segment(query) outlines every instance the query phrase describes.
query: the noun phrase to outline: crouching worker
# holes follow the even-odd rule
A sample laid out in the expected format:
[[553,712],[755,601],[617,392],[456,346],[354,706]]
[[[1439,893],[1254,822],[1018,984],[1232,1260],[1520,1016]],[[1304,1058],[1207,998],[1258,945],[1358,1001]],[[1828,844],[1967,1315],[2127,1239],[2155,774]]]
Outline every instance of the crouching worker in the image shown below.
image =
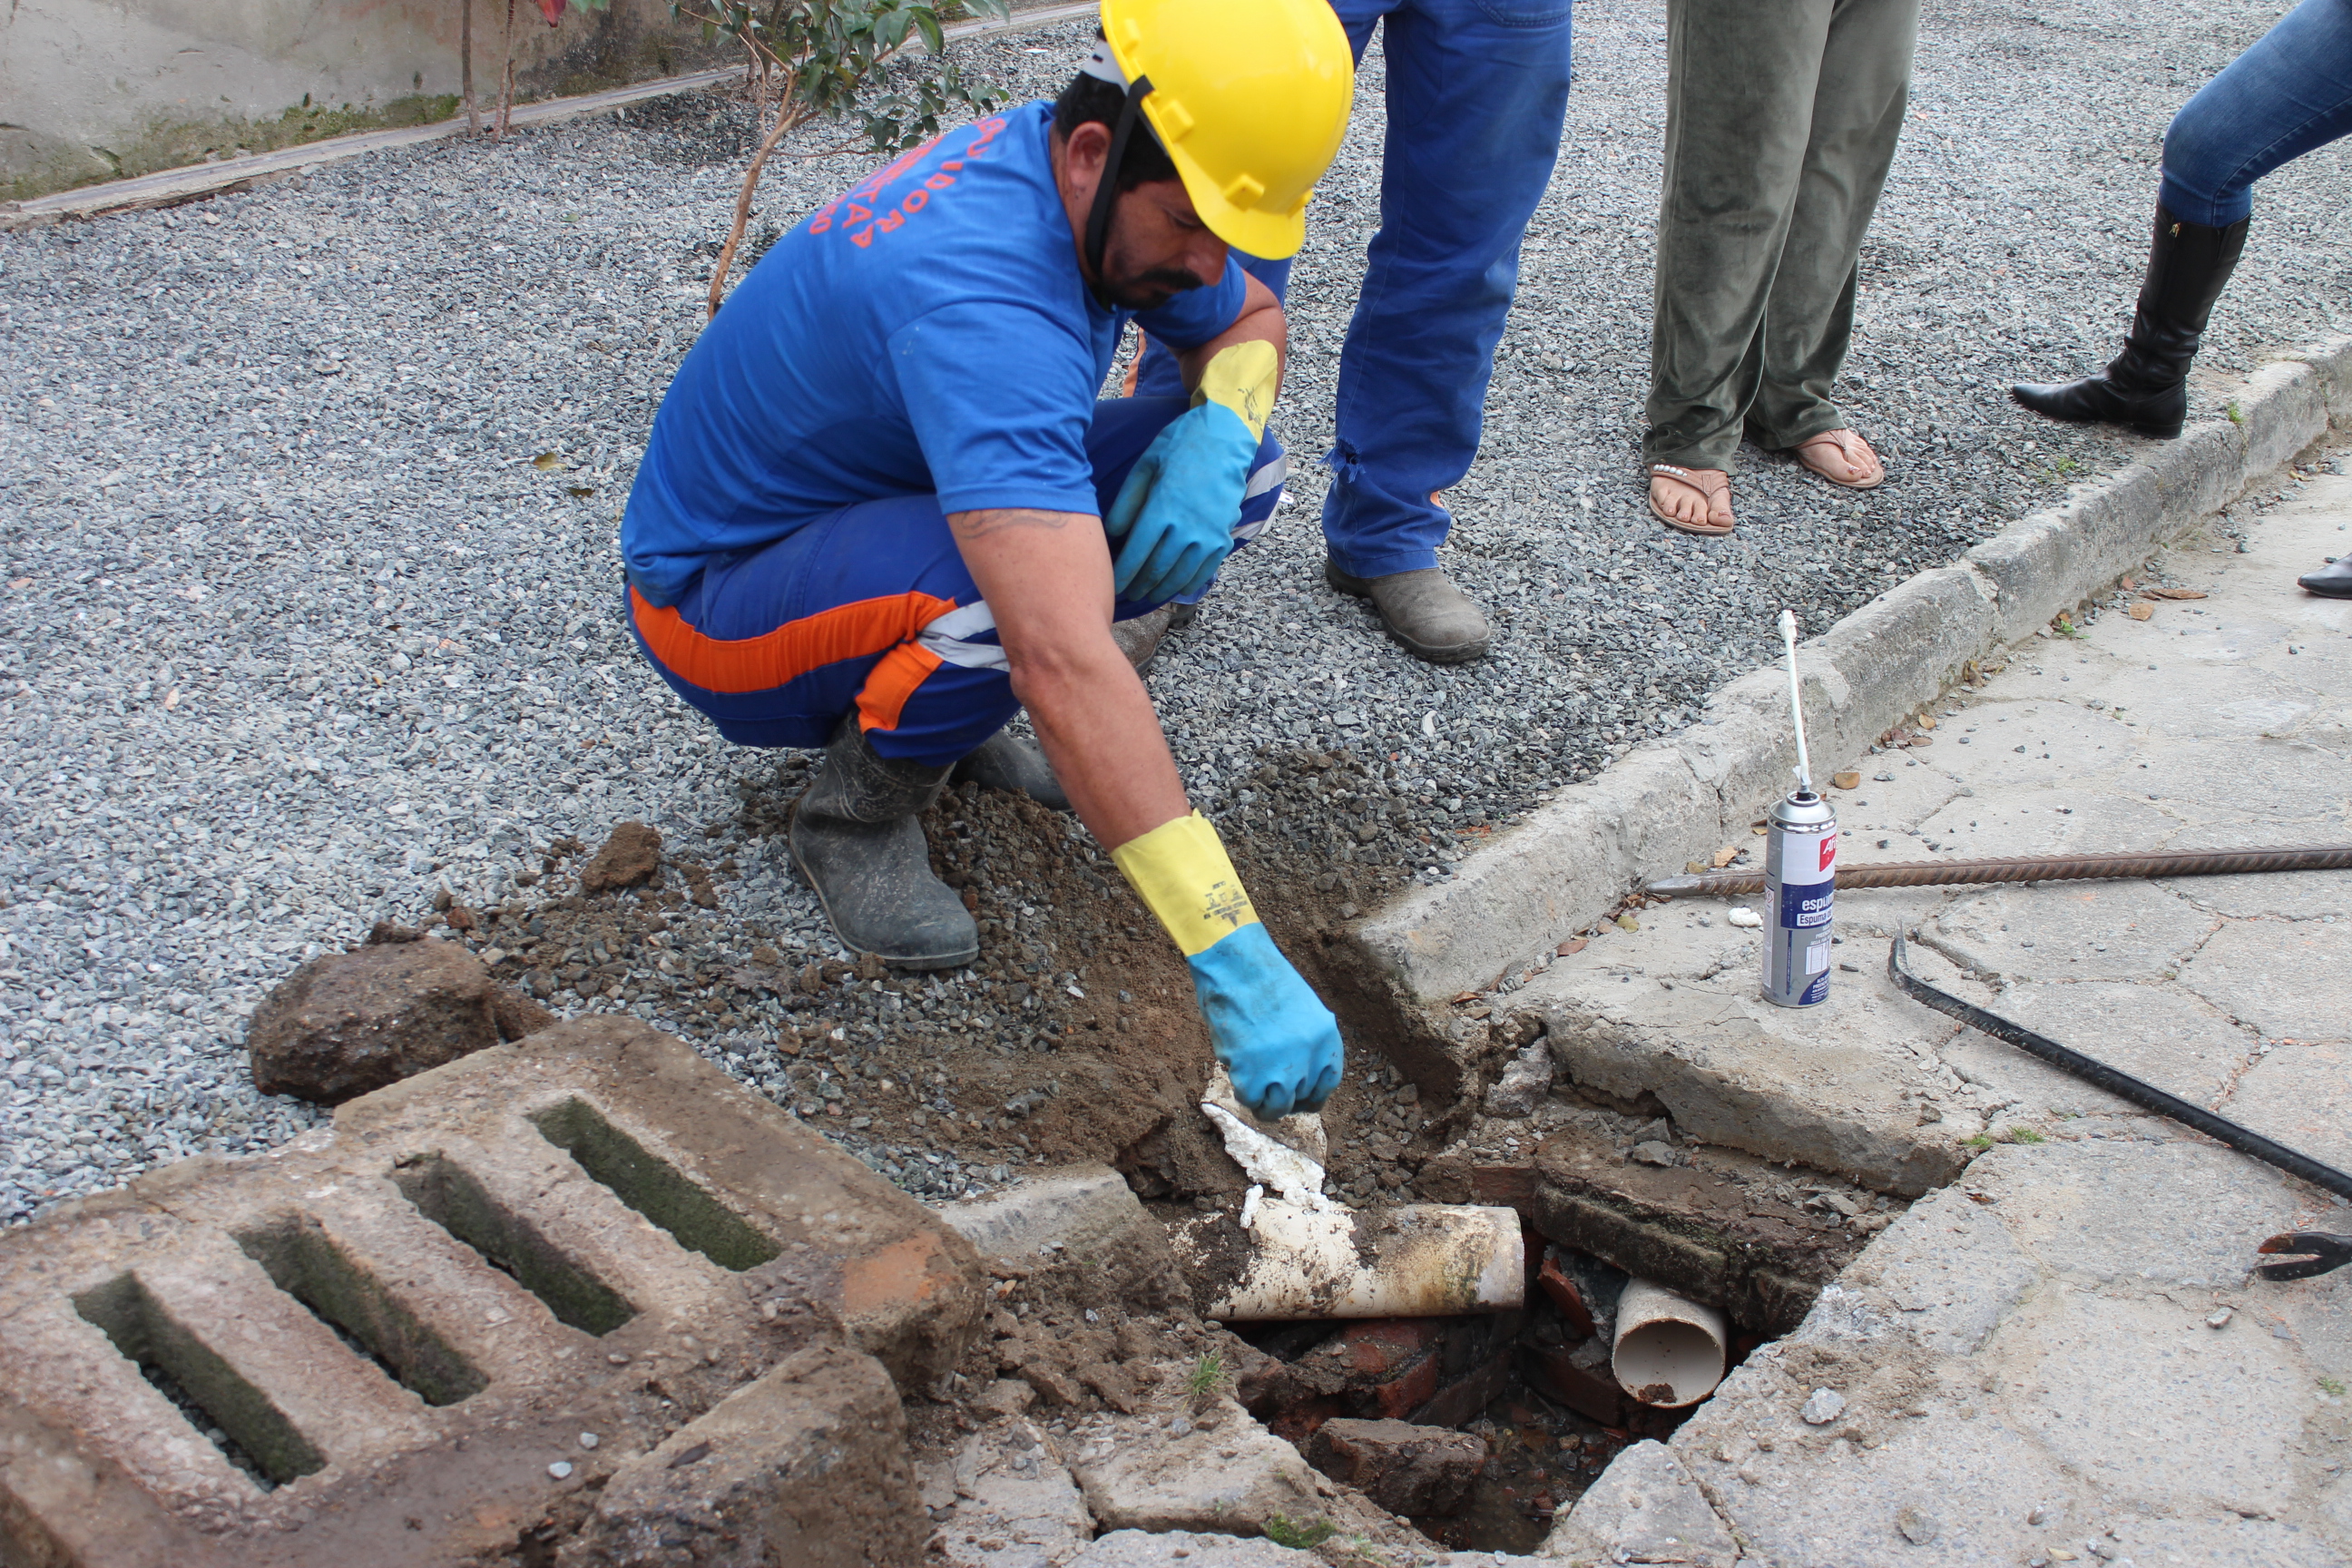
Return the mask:
[[[622,524],[628,616],[644,654],[676,691],[738,744],[825,748],[824,763],[794,810],[789,849],[846,946],[907,970],[954,967],[977,956],[977,927],[957,896],[932,876],[919,819],[956,770],[1075,808],[1185,953],[1219,1055],[1251,1108],[1270,1116],[1319,1105],[1338,1082],[1341,1047],[1331,1016],[1267,937],[1210,823],[1191,810],[1146,689],[1112,636],[1112,626],[1196,592],[1274,510],[1287,463],[1265,426],[1278,384],[1286,321],[1277,300],[1227,255],[1290,256],[1302,242],[1306,198],[1340,143],[1353,83],[1349,43],[1325,0],[1104,0],[1105,42],[1058,101],[1030,103],[949,133],[877,171],[774,244],[698,339],[661,405]],[[1180,351],[1186,396],[1097,401],[1129,321]],[[999,732],[1025,706],[1044,758]]]

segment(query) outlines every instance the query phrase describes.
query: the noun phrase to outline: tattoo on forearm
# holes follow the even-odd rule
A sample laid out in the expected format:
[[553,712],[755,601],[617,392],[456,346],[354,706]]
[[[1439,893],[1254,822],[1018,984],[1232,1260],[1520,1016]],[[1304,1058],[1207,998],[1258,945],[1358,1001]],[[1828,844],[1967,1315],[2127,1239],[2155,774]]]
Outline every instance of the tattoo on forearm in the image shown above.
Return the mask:
[[1009,509],[960,512],[948,518],[953,534],[960,540],[973,540],[1014,528],[1042,528],[1058,531],[1066,527],[1076,514],[1024,509]]

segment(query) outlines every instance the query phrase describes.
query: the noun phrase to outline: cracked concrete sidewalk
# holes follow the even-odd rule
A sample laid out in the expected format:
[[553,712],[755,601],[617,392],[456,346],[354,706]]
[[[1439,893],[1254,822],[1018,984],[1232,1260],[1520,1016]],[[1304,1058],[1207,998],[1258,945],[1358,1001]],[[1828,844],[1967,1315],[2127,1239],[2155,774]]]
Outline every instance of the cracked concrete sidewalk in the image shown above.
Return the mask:
[[[1565,1075],[1591,1089],[1656,1095],[1684,1132],[1922,1196],[1850,1265],[1796,1333],[1752,1356],[1670,1441],[1627,1450],[1558,1529],[1547,1552],[1570,1559],[1786,1565],[2084,1563],[2315,1565],[2352,1563],[2352,1481],[2346,1481],[2352,1275],[2275,1286],[2251,1277],[2258,1241],[2285,1228],[2352,1229],[2343,1202],[2126,1105],[1903,997],[1884,976],[1890,937],[1915,931],[1914,963],[1937,984],[2326,1161],[2352,1167],[2352,871],[1843,893],[1832,1004],[1796,1015],[1757,998],[1758,933],[1727,926],[1720,901],[1679,900],[1557,964],[1511,1002],[1544,1012]],[[1975,693],[1934,704],[1933,744],[1860,758],[1858,788],[1835,793],[1847,860],[2352,841],[2352,604],[2304,595],[2294,577],[2352,546],[2352,479],[2318,473],[2252,524],[2244,555],[2200,536],[2165,552],[2157,575],[2210,596],[2102,613],[2075,637],[2036,637]],[[1800,1412],[1824,1387],[1844,1405],[1818,1426]]]

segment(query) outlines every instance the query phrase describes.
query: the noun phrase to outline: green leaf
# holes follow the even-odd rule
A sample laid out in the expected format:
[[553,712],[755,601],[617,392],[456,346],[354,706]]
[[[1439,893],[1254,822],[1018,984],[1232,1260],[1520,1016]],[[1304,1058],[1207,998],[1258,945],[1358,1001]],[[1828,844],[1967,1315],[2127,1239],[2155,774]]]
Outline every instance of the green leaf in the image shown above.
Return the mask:
[[914,24],[920,33],[929,52],[936,58],[945,52],[945,39],[936,14],[928,7],[915,7],[911,13]]
[[894,48],[903,42],[912,20],[910,13],[905,9],[892,9],[881,17],[876,31],[877,37],[886,47]]

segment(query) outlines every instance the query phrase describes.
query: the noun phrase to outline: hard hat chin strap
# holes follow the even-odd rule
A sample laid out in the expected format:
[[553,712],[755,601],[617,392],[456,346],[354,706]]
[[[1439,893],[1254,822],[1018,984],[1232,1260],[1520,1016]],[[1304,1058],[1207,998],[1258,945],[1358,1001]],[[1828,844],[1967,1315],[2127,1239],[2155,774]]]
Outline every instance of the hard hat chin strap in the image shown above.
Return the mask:
[[[1111,140],[1087,221],[1084,253],[1094,279],[1092,289],[1097,301],[1107,305],[1104,258],[1118,180],[1129,142],[1140,120],[1140,103],[1153,90],[1148,76],[1139,75],[1126,85],[1126,96]],[[1152,134],[1148,124],[1144,124],[1145,135]]]

